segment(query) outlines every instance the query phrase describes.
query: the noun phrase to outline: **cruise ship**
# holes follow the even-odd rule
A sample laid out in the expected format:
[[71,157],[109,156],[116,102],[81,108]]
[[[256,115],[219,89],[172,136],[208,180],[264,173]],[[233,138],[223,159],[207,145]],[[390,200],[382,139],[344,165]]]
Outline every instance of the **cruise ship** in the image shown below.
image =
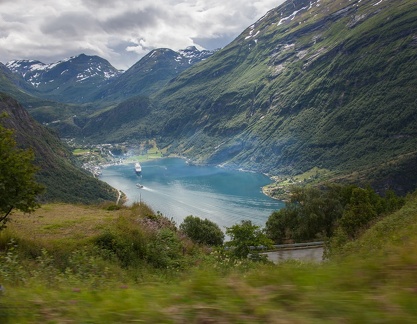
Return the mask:
[[137,174],[141,174],[142,170],[140,163],[136,163],[135,166],[135,171]]

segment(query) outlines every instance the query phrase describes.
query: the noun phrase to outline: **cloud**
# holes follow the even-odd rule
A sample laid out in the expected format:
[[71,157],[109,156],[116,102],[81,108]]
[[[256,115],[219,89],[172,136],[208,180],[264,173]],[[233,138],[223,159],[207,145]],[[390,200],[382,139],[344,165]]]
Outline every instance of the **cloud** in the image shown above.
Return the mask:
[[152,49],[165,47],[177,50],[193,45],[199,48],[213,49],[225,46],[246,28],[270,10],[285,0],[260,0],[252,2],[231,0],[82,0],[67,1],[47,0],[30,1],[24,0],[1,0],[0,5],[0,61],[4,63],[13,59],[36,59],[48,63],[81,53],[98,55],[110,61],[115,67],[127,69]]
[[102,23],[104,30],[109,33],[118,32],[129,32],[134,30],[143,29],[156,28],[159,19],[164,16],[162,11],[155,8],[146,8],[133,11],[128,11],[118,15],[110,18]]

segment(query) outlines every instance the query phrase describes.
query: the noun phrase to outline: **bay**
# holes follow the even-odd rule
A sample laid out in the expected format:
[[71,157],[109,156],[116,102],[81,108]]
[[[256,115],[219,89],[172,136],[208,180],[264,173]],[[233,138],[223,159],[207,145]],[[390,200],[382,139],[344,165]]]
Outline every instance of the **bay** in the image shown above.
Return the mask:
[[[254,224],[264,227],[267,220],[272,212],[283,207],[283,202],[270,198],[262,193],[261,187],[271,182],[267,176],[257,173],[237,171],[214,166],[199,166],[187,164],[183,159],[175,158],[164,158],[141,163],[142,167],[142,173],[139,177],[134,171],[134,164],[122,164],[105,167],[102,171],[101,180],[124,192],[128,199],[128,205],[137,202],[144,202],[155,211],[159,211],[165,216],[173,219],[178,226],[186,216],[191,215],[211,220],[220,226],[223,230],[243,220],[251,220]],[[140,189],[136,186],[137,182],[144,186]]]

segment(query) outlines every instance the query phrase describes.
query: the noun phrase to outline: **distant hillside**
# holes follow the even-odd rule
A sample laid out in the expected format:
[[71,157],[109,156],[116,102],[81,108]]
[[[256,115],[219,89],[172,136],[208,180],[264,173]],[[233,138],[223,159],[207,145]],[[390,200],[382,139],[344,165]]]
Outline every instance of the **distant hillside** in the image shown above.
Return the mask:
[[0,112],[6,112],[9,117],[2,120],[4,126],[15,130],[16,139],[19,145],[24,148],[32,148],[35,153],[35,162],[41,168],[37,175],[38,181],[46,186],[46,194],[42,196],[42,200],[47,201],[58,201],[78,203],[95,203],[103,201],[115,201],[117,197],[117,192],[110,186],[94,178],[89,174],[74,165],[71,161],[72,154],[62,143],[57,136],[46,129],[33,120],[22,106],[8,95],[0,94]]
[[90,141],[98,143],[110,142],[117,143],[129,141],[134,142],[142,139],[151,138],[158,134],[158,130],[154,127],[155,121],[149,117],[154,107],[148,97],[137,96],[124,101],[113,108],[95,114],[86,119],[86,124],[80,131],[83,136],[89,138]]
[[48,64],[33,60],[21,60],[8,62],[6,65],[13,73],[22,77],[32,86],[32,94],[48,99],[63,102],[81,103],[89,101],[91,93],[108,83],[111,79],[115,78],[122,73],[114,68],[108,61],[97,56],[89,56],[82,54],[59,62]]
[[90,56],[83,54],[51,64],[47,64],[34,60],[16,60],[5,63],[7,68],[15,77],[22,80],[18,86],[35,96],[64,103],[85,103],[95,101],[121,101],[134,96],[151,94],[162,87],[173,78],[186,69],[199,62],[211,56],[215,51],[199,50],[193,46],[177,52],[165,48],[153,50],[125,72],[117,70],[106,60],[97,56]]
[[42,124],[48,124],[58,130],[60,134],[64,134],[70,136],[80,133],[80,126],[83,126],[83,120],[82,115],[87,116],[93,113],[98,109],[97,105],[82,105],[61,103],[46,99],[43,99],[34,95],[34,89],[29,83],[25,81],[21,75],[14,73],[0,62],[0,92],[6,93],[14,98],[23,106],[27,109],[32,117]]
[[15,74],[7,68],[4,64],[0,63],[0,91],[8,93],[13,96],[27,101],[30,101],[31,96],[29,94],[26,90],[30,87],[21,76]]
[[209,51],[205,50],[201,51],[192,46],[178,52],[164,48],[153,50],[135,64],[112,82],[94,95],[95,100],[119,101],[136,96],[148,96],[159,90],[178,75],[195,64],[206,59],[215,53],[215,51]]

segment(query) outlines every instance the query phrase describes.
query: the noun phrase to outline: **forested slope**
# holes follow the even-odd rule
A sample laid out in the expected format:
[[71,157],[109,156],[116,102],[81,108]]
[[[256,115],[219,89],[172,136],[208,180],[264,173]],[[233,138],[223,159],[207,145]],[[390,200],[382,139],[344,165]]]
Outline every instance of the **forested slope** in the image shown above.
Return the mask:
[[17,142],[20,147],[33,149],[35,156],[35,162],[40,168],[38,175],[38,181],[46,186],[46,192],[40,199],[48,201],[81,202],[90,204],[110,200],[116,200],[117,194],[115,190],[108,185],[94,178],[90,174],[75,166],[74,161],[72,161],[72,154],[69,150],[60,140],[57,135],[40,125],[31,118],[27,112],[17,101],[5,94],[0,94],[0,112],[4,112],[9,116],[1,119],[1,121],[5,126],[14,130]]

